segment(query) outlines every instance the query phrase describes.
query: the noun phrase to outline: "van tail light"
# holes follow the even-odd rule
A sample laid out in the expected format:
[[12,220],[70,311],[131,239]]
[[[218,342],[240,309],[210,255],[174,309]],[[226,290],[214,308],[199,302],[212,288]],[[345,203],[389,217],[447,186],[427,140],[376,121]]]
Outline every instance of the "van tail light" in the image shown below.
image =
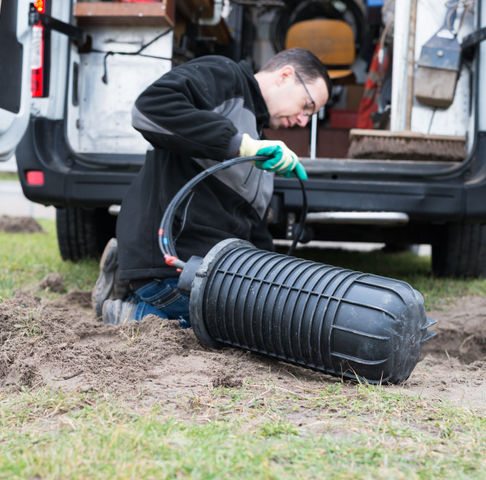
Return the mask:
[[30,170],[25,172],[26,180],[27,184],[33,186],[40,186],[44,185],[44,174],[42,171],[34,170]]
[[[45,69],[45,55],[46,33],[44,27],[39,24],[33,26],[32,36],[31,73],[31,89],[32,97],[42,97],[46,96],[45,79],[46,72]],[[46,2],[42,0],[38,0],[34,3],[34,7],[41,13],[45,13],[46,9]]]
[[32,43],[32,58],[31,63],[32,63],[31,86],[32,97],[42,97],[44,92],[43,78],[44,74],[44,26],[34,25],[32,35],[33,40]]

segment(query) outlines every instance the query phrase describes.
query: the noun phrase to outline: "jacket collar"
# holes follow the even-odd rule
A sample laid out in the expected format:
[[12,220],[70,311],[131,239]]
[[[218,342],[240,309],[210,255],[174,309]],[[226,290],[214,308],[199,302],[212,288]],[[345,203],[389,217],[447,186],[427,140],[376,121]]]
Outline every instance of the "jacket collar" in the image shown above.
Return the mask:
[[269,119],[269,113],[265,102],[263,97],[259,86],[254,76],[254,72],[250,66],[246,61],[243,60],[238,63],[247,79],[248,78],[254,103],[256,120],[259,128],[268,127]]

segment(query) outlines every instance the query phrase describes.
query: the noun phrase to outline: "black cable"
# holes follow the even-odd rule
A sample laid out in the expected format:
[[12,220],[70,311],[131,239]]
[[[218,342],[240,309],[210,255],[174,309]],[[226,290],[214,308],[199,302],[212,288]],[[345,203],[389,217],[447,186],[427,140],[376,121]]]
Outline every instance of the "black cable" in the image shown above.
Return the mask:
[[188,210],[194,196],[195,192],[191,192],[191,196],[187,199],[182,216],[181,227],[180,225],[179,232],[175,235],[174,240],[174,244],[176,243],[185,226],[187,220],[187,216]]
[[158,40],[172,31],[174,27],[172,27],[159,34],[150,40],[146,43],[141,45],[139,49],[133,52],[117,51],[107,51],[95,49],[94,48],[90,49],[90,52],[99,53],[105,54],[103,59],[103,63],[104,71],[102,78],[103,83],[108,84],[107,71],[107,58],[112,55],[136,55],[149,58],[172,61],[173,58],[140,53],[145,49]]
[[218,171],[239,163],[260,159],[259,155],[252,157],[238,157],[216,164],[201,172],[186,183],[175,195],[167,207],[162,218],[158,235],[159,246],[163,255],[177,256],[173,242],[172,229],[174,216],[179,206],[187,197],[191,193],[193,189],[200,181]]
[[[167,256],[171,258],[171,265],[177,267],[181,267],[185,264],[177,258],[173,237],[173,222],[175,214],[180,206],[193,191],[194,187],[204,179],[216,172],[220,170],[225,169],[237,164],[257,160],[261,160],[262,156],[253,156],[249,157],[238,157],[216,164],[201,172],[186,183],[175,195],[167,207],[162,218],[158,234],[158,239],[159,247],[163,255],[167,261]],[[304,182],[299,179],[303,194],[303,208],[294,240],[288,254],[290,255],[301,236],[305,224],[307,211],[307,198],[305,190]]]
[[304,231],[308,209],[308,204],[306,191],[304,183],[300,178],[297,178],[300,184],[302,193],[302,207],[299,222],[293,233],[293,240],[291,245],[286,255],[292,256],[294,252],[298,242],[300,239]]

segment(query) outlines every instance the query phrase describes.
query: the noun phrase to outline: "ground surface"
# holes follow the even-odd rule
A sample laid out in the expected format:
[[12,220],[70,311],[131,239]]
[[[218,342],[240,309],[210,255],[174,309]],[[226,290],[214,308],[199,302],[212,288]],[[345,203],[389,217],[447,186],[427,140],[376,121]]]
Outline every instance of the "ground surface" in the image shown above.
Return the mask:
[[[175,321],[162,321],[155,317],[146,317],[141,324],[119,327],[104,325],[94,317],[90,302],[90,292],[71,291],[54,300],[37,297],[41,289],[49,288],[54,291],[63,291],[62,278],[53,274],[42,281],[37,292],[20,292],[0,304],[0,392],[23,387],[49,386],[67,389],[106,391],[144,403],[164,402],[175,415],[185,415],[196,400],[203,405],[214,388],[247,385],[275,385],[292,393],[307,388],[316,389],[340,382],[337,378],[290,365],[237,349],[210,350],[200,345],[192,330],[181,330]],[[458,405],[484,410],[486,403],[486,297],[468,297],[446,311],[428,312],[429,316],[437,319],[437,337],[425,344],[422,359],[404,385],[386,387],[391,391],[420,396],[424,398],[450,401]],[[354,388],[352,382],[347,382],[343,388]]]

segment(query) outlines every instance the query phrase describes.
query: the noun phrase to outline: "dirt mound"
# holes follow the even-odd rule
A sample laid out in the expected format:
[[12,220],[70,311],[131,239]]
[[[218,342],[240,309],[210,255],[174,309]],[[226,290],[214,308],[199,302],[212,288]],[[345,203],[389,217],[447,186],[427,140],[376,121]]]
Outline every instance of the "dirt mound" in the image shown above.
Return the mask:
[[439,320],[434,329],[437,333],[437,337],[426,343],[423,350],[425,353],[429,353],[439,357],[444,355],[450,357],[454,357],[467,364],[480,360],[486,361],[486,297],[472,297],[468,298],[463,298],[454,308],[447,312],[431,312],[430,316]]
[[39,288],[45,290],[49,290],[53,292],[61,293],[65,292],[64,278],[58,273],[50,273],[43,278],[39,284]]
[[37,233],[41,232],[44,233],[43,229],[40,225],[34,218],[28,217],[15,217],[4,215],[0,215],[0,231],[11,233]]
[[[118,327],[105,325],[96,320],[90,306],[90,292],[72,291],[55,300],[44,300],[21,292],[0,304],[0,390],[46,385],[71,389],[108,391],[128,398],[164,401],[175,410],[192,399],[202,398],[214,388],[271,383],[295,392],[301,388],[318,388],[340,380],[335,378],[237,349],[209,350],[199,344],[192,330],[181,330],[176,321],[164,321],[148,315],[141,324]],[[424,358],[418,365],[407,382],[400,386],[390,388],[404,393],[450,400],[478,408],[484,408],[486,396],[486,383],[484,372],[486,365],[486,298],[474,296],[447,312],[430,312],[439,322],[436,328],[438,337],[424,346]]]
[[181,330],[177,321],[161,321],[158,317],[148,316],[140,324],[118,327],[103,324],[96,320],[90,306],[90,292],[71,292],[53,301],[42,301],[38,298],[20,293],[0,304],[0,390],[14,386],[29,387],[46,384],[71,389],[95,389],[137,396],[141,391],[146,396],[170,399],[194,395],[211,388],[237,386],[242,384],[245,378],[262,378],[268,375],[286,376],[293,381],[296,371],[304,371],[298,376],[309,379],[322,377],[317,373],[285,365],[236,349],[209,350],[199,344],[192,330]]

